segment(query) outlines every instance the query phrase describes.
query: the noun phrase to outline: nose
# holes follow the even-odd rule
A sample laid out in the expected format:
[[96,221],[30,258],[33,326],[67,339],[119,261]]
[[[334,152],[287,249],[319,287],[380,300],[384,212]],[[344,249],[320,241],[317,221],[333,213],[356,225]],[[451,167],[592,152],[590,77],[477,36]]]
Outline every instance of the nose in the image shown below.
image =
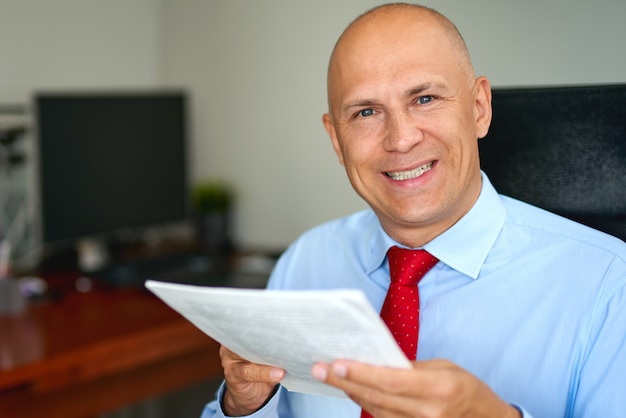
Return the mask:
[[416,121],[412,120],[411,115],[407,112],[396,112],[389,113],[386,119],[384,147],[386,151],[407,152],[423,139],[423,132],[419,127]]

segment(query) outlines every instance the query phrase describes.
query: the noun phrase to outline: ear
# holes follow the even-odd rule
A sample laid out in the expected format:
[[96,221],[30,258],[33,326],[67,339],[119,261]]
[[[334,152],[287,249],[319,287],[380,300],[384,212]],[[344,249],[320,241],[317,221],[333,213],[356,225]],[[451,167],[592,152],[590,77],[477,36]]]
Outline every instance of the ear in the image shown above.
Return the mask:
[[477,138],[482,138],[486,136],[491,122],[492,116],[491,97],[492,99],[490,83],[487,78],[483,76],[481,76],[476,79],[474,87],[474,108],[477,133]]
[[333,147],[335,152],[338,157],[339,161],[342,166],[344,165],[344,160],[342,151],[338,140],[336,131],[331,115],[327,113],[323,115],[322,120],[325,128],[332,142]]

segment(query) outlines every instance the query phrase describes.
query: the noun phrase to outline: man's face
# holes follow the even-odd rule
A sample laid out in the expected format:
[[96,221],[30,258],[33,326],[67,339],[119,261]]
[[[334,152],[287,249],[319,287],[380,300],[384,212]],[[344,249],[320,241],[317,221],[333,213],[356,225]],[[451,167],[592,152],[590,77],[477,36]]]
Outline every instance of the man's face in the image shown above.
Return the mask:
[[486,134],[491,116],[489,82],[482,77],[475,81],[451,47],[449,40],[438,26],[430,24],[413,24],[405,26],[395,21],[395,25],[382,25],[382,29],[355,30],[346,37],[337,49],[329,80],[329,99],[331,115],[324,115],[324,122],[340,161],[344,165],[353,188],[374,210],[386,231],[399,242],[411,246],[421,246],[450,227],[469,210],[477,198],[481,187],[477,139]]

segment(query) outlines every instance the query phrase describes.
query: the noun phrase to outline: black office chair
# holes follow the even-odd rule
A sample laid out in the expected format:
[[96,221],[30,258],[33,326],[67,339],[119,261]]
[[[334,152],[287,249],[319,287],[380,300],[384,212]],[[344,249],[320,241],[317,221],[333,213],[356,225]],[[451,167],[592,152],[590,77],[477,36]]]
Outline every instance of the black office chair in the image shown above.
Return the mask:
[[493,119],[488,135],[478,142],[482,167],[500,193],[511,196],[575,220],[616,236],[626,241],[626,85],[522,88],[493,88]]

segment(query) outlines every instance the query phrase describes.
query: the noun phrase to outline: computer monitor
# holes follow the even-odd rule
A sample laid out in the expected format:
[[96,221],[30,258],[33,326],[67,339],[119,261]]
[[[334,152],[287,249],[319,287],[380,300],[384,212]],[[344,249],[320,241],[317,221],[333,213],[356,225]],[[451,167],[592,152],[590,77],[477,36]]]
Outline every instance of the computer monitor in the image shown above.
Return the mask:
[[108,239],[116,232],[148,227],[187,219],[189,215],[189,194],[187,176],[187,103],[184,91],[165,91],[121,92],[48,92],[36,94],[34,98],[36,120],[38,189],[41,231],[41,240],[44,245],[73,243],[86,238]]

